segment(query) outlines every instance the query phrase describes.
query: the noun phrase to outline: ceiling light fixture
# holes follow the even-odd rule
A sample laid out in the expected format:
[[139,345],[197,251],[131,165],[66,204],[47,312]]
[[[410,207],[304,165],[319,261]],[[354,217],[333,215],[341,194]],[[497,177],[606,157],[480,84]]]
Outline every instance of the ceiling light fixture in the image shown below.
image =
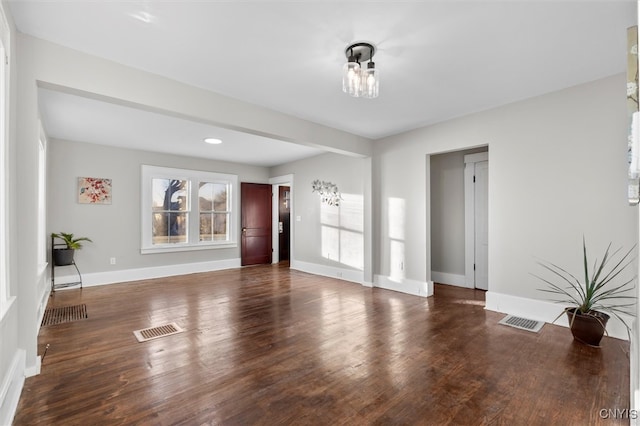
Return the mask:
[[[349,45],[345,51],[347,62],[343,67],[343,91],[353,97],[376,98],[379,93],[379,73],[372,59],[376,51],[375,46],[369,43],[364,42],[360,42]],[[366,69],[360,64],[368,60]]]
[[209,144],[220,144],[223,142],[219,139],[215,138],[212,138],[208,137],[210,138],[205,138],[204,141],[205,142]]

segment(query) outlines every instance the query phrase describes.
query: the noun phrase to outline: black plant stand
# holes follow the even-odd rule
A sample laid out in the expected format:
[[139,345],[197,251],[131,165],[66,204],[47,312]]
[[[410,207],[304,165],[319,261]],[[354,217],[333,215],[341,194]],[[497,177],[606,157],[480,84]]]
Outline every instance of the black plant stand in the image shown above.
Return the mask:
[[[82,290],[82,277],[80,272],[73,258],[70,263],[63,265],[56,265],[54,254],[54,249],[59,248],[66,247],[66,244],[62,243],[58,244],[55,243],[55,237],[51,237],[51,242],[51,295],[58,289],[76,286],[79,285]],[[55,284],[55,268],[64,266],[73,266],[75,269],[78,276],[78,280],[73,282]]]

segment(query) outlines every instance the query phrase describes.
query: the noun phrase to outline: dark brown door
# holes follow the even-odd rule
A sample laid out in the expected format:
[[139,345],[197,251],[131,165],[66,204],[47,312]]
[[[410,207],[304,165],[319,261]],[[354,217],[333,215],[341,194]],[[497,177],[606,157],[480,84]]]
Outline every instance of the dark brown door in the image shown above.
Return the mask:
[[279,191],[279,260],[283,261],[289,260],[290,228],[290,187],[286,186],[280,186]]
[[241,183],[241,262],[242,266],[260,264],[269,264],[272,260],[272,208],[271,204],[272,196],[272,186],[268,184]]

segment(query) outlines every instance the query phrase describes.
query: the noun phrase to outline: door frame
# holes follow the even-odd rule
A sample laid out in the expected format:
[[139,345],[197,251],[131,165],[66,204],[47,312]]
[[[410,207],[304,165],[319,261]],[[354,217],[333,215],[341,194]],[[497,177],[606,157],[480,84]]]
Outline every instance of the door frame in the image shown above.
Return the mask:
[[464,156],[465,167],[464,168],[464,174],[465,218],[465,285],[470,288],[475,288],[475,274],[474,270],[475,256],[475,196],[474,185],[475,163],[489,160],[488,151],[474,154],[469,154]]
[[279,176],[270,178],[268,183],[272,185],[272,246],[273,250],[272,257],[272,263],[275,264],[279,262],[279,242],[278,223],[279,219],[278,202],[278,188],[281,186],[290,186],[290,239],[289,252],[290,264],[294,263],[293,262],[295,252],[294,239],[295,226],[293,225],[295,216],[294,189],[294,174],[289,174],[287,175]]

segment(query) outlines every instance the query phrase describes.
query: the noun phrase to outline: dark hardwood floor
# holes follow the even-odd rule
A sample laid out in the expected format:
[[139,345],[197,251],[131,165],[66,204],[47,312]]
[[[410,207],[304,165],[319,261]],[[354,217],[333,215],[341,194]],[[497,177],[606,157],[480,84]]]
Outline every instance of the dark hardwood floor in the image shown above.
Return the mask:
[[[539,334],[496,324],[504,315],[484,310],[484,292],[437,285],[434,298],[423,298],[307,274],[276,266],[260,266],[240,269],[56,292],[50,299],[50,307],[86,303],[89,319],[42,327],[39,342],[40,355],[49,344],[40,375],[26,379],[14,425],[184,425],[219,424],[228,425],[333,424],[516,425],[551,425],[628,424],[628,420],[602,419],[601,410],[629,408],[629,343],[605,337],[600,350],[574,342],[568,329],[547,324]],[[132,331],[175,321],[185,332],[139,344]]]

